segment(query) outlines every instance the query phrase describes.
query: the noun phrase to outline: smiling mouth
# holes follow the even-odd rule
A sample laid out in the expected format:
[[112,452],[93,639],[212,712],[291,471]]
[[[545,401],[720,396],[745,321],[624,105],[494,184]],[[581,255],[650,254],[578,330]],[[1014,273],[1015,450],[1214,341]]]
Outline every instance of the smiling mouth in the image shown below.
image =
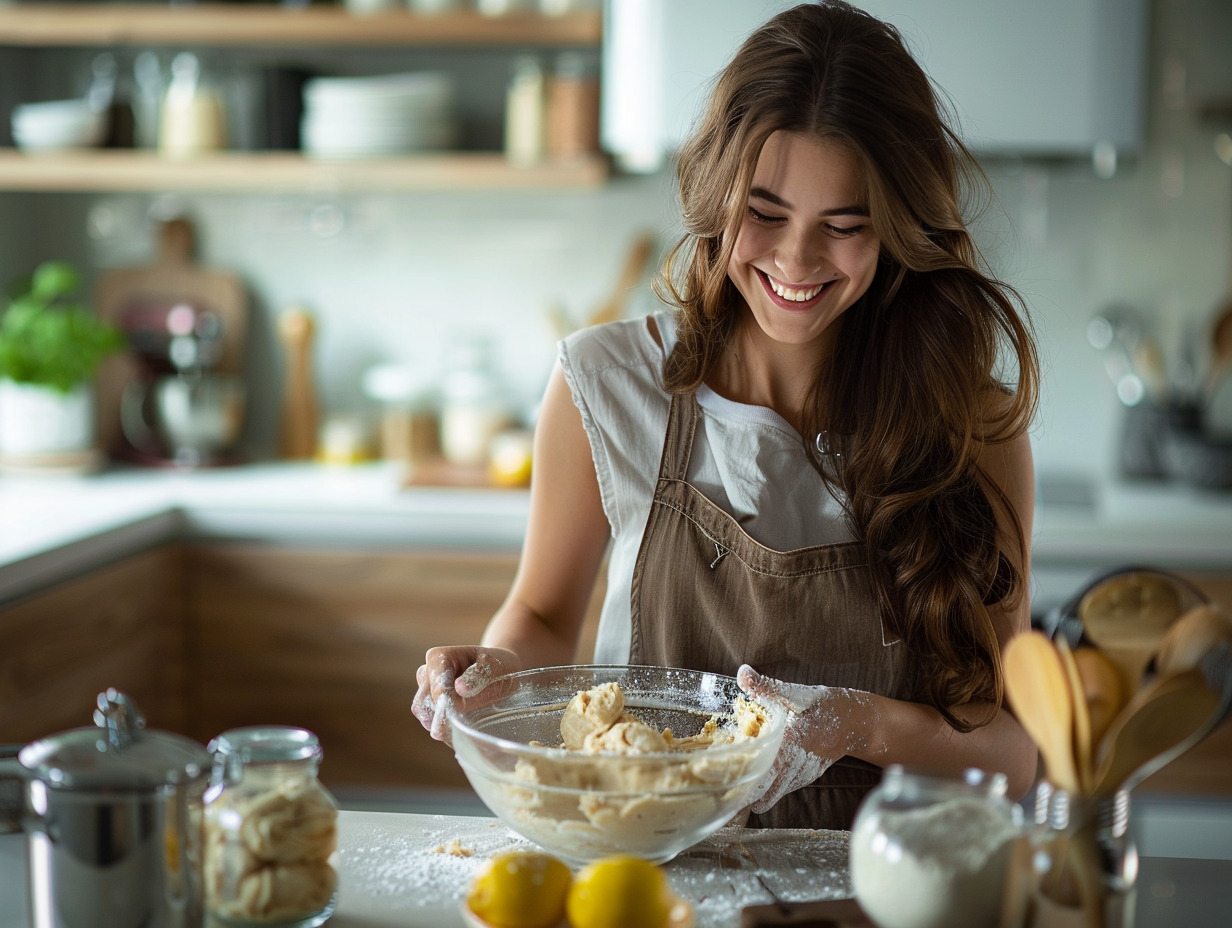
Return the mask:
[[757,270],[768,290],[785,302],[797,304],[803,304],[815,300],[821,293],[829,288],[835,281],[829,281],[818,285],[800,288],[792,287],[782,284],[762,271]]

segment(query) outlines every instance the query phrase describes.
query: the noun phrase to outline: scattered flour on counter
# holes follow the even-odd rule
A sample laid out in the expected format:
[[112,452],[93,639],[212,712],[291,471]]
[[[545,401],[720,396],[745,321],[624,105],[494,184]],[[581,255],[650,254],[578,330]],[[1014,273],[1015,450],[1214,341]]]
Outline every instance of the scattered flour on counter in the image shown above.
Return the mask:
[[487,859],[503,851],[534,846],[502,826],[467,834],[464,841],[458,838],[455,824],[451,829],[450,816],[441,816],[441,830],[429,829],[414,837],[375,831],[369,834],[353,836],[337,854],[341,893],[351,891],[362,896],[385,897],[411,908],[425,905],[428,900],[451,900],[458,903],[464,898],[472,878]]
[[[847,870],[849,832],[728,828],[723,828],[663,866],[673,890],[694,905],[697,926],[736,927],[743,907],[773,902],[766,885],[780,898],[790,902],[851,897]],[[460,833],[456,821],[441,815],[412,837],[375,828],[352,829],[337,855],[341,895],[350,892],[360,897],[381,897],[381,912],[423,912],[426,907],[448,908],[462,904],[473,878],[488,859],[504,851],[537,847],[499,823],[477,829],[473,824]],[[473,854],[468,858],[439,851],[455,841]]]

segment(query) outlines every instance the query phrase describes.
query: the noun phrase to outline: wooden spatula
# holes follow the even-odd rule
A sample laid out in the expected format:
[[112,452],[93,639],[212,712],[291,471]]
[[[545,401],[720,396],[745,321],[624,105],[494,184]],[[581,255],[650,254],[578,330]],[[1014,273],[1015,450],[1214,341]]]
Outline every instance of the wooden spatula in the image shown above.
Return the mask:
[[1083,646],[1074,650],[1071,655],[1081,682],[1089,716],[1092,757],[1097,753],[1104,737],[1116,717],[1128,701],[1131,694],[1127,693],[1120,672],[1102,651],[1094,647]]
[[1007,694],[1018,720],[1040,749],[1050,778],[1055,785],[1072,793],[1080,788],[1073,746],[1074,704],[1067,675],[1055,646],[1042,632],[1030,631],[1018,635],[1008,643],[1003,660]]
[[1156,669],[1159,674],[1173,673],[1191,669],[1198,666],[1206,655],[1222,641],[1232,639],[1232,617],[1215,606],[1203,604],[1194,607],[1186,612],[1169,628],[1162,641],[1155,659]]
[[1194,669],[1153,680],[1138,693],[1113,724],[1105,740],[1106,747],[1095,774],[1093,789],[1094,795],[1110,795],[1123,788],[1128,788],[1172,759],[1177,749],[1205,730],[1213,721],[1221,700],[1221,696],[1208,687],[1200,671]]
[[1087,791],[1092,783],[1093,771],[1093,746],[1091,720],[1085,688],[1072,652],[1064,638],[1056,639],[1055,646],[1069,687],[1073,708],[1073,742],[1072,747],[1078,784],[1083,792]]

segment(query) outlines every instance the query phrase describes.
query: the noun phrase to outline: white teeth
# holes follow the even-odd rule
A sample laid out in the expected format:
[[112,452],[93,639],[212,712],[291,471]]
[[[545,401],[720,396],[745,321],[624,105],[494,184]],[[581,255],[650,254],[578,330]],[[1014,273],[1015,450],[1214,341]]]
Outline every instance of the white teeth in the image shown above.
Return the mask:
[[767,279],[775,293],[782,298],[795,302],[803,302],[812,299],[822,290],[825,284],[803,290],[786,287],[767,275]]

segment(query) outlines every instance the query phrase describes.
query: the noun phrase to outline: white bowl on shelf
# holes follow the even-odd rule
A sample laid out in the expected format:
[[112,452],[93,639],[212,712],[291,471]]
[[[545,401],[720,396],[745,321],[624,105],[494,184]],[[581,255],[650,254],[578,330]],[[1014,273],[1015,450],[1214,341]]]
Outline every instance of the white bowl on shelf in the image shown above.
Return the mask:
[[84,100],[71,99],[55,101],[21,104],[13,108],[11,125],[14,142],[17,148],[29,152],[66,150],[95,147],[102,142],[105,129],[105,113],[91,108]]

